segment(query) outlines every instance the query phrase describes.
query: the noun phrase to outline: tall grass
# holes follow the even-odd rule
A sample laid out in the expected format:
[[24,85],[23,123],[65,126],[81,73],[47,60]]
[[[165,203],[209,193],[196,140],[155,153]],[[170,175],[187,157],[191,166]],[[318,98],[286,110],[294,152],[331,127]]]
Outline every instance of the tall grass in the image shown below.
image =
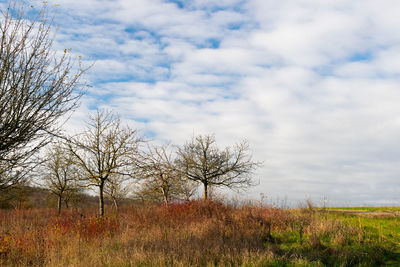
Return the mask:
[[393,252],[381,232],[381,237],[369,235],[373,231],[353,218],[347,219],[336,214],[332,215],[308,209],[297,211],[282,210],[254,205],[234,207],[211,201],[193,201],[188,203],[172,204],[168,207],[161,205],[143,205],[126,208],[113,215],[99,218],[89,211],[67,211],[58,217],[55,211],[47,209],[15,210],[0,210],[0,263],[4,266],[234,266],[267,266],[296,265],[311,266],[334,265],[379,265],[392,256]]

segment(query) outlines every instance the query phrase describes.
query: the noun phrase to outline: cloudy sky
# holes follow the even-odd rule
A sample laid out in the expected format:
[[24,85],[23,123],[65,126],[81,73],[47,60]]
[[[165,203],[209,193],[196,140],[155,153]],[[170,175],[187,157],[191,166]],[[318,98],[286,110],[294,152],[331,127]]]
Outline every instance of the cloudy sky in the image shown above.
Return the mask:
[[[58,0],[48,4],[55,13],[58,29],[56,49],[71,48],[74,55],[81,56],[85,65],[95,64],[86,75],[86,80],[92,85],[82,100],[82,104],[67,126],[78,130],[90,111],[99,108],[112,109],[122,116],[129,124],[140,129],[153,139],[181,144],[193,134],[215,133],[218,143],[224,147],[246,138],[249,142],[255,159],[265,163],[254,176],[260,181],[258,186],[248,191],[244,196],[257,199],[262,192],[269,198],[286,198],[290,201],[303,200],[310,197],[317,202],[325,196],[330,204],[369,205],[400,204],[400,2],[395,0],[180,0]],[[38,6],[41,1],[27,1]]]

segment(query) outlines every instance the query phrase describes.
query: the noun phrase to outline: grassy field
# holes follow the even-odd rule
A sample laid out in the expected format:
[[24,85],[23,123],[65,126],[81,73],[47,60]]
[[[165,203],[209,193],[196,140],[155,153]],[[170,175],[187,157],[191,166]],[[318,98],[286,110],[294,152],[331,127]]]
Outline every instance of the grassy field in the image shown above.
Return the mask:
[[168,207],[161,205],[145,205],[126,208],[115,214],[101,218],[96,217],[93,211],[66,211],[60,217],[51,209],[0,210],[0,265],[5,266],[370,266],[389,265],[398,266],[400,262],[400,233],[399,216],[359,216],[347,213],[322,211],[314,209],[282,210],[252,205],[233,207],[216,202],[193,201],[181,204],[173,204]]

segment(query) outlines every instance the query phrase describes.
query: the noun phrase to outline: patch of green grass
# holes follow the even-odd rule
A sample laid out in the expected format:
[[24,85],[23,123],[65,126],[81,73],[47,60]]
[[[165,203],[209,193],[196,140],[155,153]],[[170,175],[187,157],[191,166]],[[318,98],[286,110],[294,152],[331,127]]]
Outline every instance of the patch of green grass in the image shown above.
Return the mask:
[[[291,212],[298,217],[297,222],[284,231],[278,231],[272,232],[273,242],[267,242],[266,245],[267,250],[271,251],[282,265],[275,266],[291,266],[290,259],[301,259],[304,266],[378,266],[385,265],[400,266],[400,218],[396,217],[373,216],[369,217],[362,216],[346,213],[333,213],[319,212],[315,210],[295,210]],[[298,222],[303,221],[303,224]]]
[[324,209],[328,210],[336,210],[353,211],[361,211],[380,212],[395,212],[400,211],[400,207],[331,207],[327,208]]
[[[347,262],[345,265],[356,262],[359,264],[374,264],[372,265],[393,263],[400,264],[400,218],[387,216],[360,216],[351,214],[335,213],[329,213],[323,216],[330,220],[338,220],[354,230],[353,234],[348,234],[346,242],[338,246],[331,246],[336,242],[329,241],[324,243],[328,249],[332,249],[329,254],[335,253],[341,251],[339,254],[343,255],[347,255]],[[364,209],[368,211],[374,211],[395,210],[399,207],[391,207],[377,208],[373,207]],[[333,263],[328,261],[323,262],[329,265]]]

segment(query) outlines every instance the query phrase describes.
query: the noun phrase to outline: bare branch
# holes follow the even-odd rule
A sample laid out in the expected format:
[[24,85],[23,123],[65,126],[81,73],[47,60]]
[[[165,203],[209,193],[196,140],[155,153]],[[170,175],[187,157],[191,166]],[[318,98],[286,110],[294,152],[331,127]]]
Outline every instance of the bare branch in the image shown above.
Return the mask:
[[13,179],[6,178],[0,171],[0,188],[4,188],[18,182],[20,175],[16,175],[19,169],[23,168],[32,156],[51,141],[50,135],[59,132],[60,119],[77,107],[82,91],[78,91],[79,80],[85,70],[75,68],[74,63],[66,49],[63,53],[54,53],[53,48],[54,35],[52,24],[53,19],[48,17],[44,7],[32,20],[25,16],[23,8],[19,6],[18,1],[11,0],[6,10],[1,10],[0,19],[0,154],[0,169],[14,170]]

